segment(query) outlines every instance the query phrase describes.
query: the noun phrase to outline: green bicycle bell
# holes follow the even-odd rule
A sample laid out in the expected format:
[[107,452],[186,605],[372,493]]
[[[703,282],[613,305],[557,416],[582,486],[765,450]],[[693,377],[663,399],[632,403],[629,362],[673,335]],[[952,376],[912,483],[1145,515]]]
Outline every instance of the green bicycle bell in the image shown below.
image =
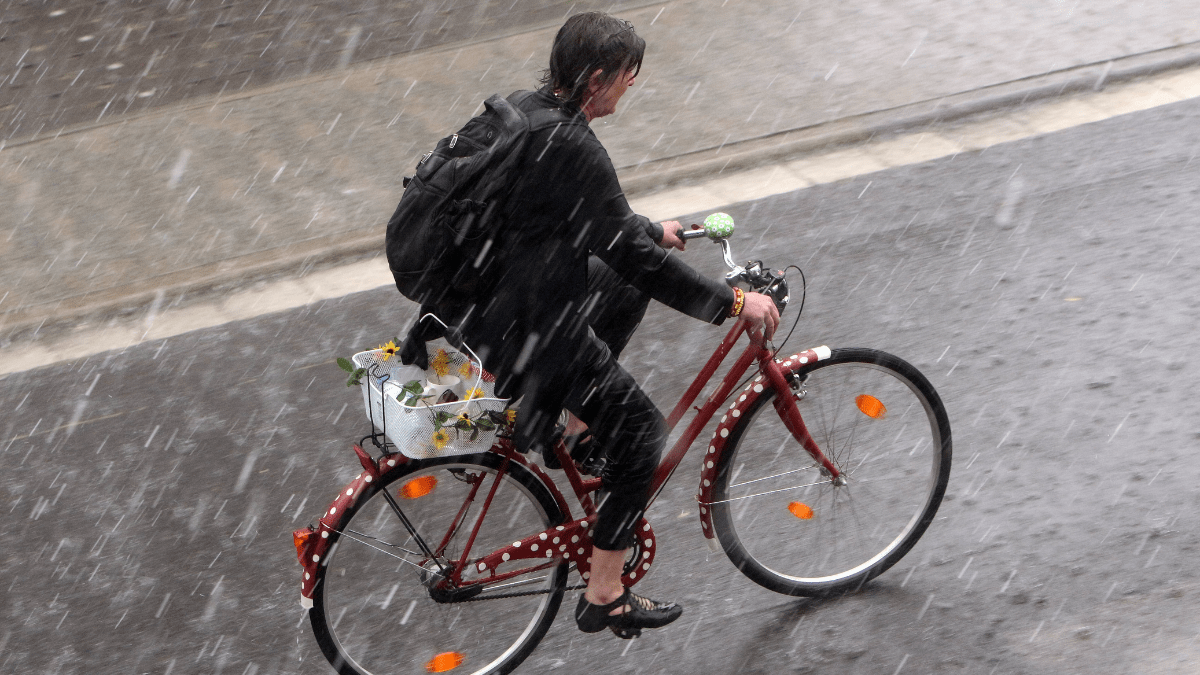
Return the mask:
[[703,225],[705,233],[711,240],[718,241],[729,237],[734,232],[734,222],[731,216],[725,213],[718,212],[712,214],[705,218]]

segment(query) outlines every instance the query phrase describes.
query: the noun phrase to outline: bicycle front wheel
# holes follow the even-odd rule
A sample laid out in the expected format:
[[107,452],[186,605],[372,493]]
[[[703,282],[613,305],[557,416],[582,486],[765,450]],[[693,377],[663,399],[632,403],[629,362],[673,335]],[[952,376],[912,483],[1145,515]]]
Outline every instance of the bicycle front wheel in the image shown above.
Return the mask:
[[[564,594],[567,565],[544,566],[500,582],[490,583],[471,568],[463,572],[463,584],[482,583],[483,592],[449,597],[439,589],[439,565],[460,560],[491,489],[497,487],[466,558],[474,559],[563,521],[564,516],[546,487],[529,470],[511,461],[496,487],[496,477],[504,459],[493,452],[409,462],[399,474],[382,481],[345,516],[331,537],[335,539],[314,591],[310,619],[320,647],[329,661],[341,675],[392,675],[450,671],[475,674],[508,673],[525,659],[548,630]],[[437,559],[425,556],[385,495],[386,491]]]
[[913,547],[934,517],[948,482],[951,460],[950,423],[940,399],[926,378],[904,360],[873,349],[838,349],[829,358],[796,369],[795,402],[812,438],[843,476],[833,481],[786,429],[773,404],[777,394],[767,387],[748,405],[732,429],[715,475],[712,509],[714,530],[728,557],[748,578],[769,589],[790,595],[823,596],[857,589],[896,563]]

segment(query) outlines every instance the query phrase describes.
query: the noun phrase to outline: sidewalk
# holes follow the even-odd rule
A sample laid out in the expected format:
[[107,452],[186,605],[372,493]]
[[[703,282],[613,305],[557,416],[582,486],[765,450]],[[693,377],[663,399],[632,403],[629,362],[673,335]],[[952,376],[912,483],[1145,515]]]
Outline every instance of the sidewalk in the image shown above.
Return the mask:
[[[10,140],[0,151],[0,202],[8,206],[0,231],[0,346],[51,340],[57,335],[122,322],[148,325],[157,312],[267,281],[302,277],[331,264],[379,256],[384,222],[400,197],[400,181],[423,151],[470,116],[488,95],[532,86],[548,52],[556,25],[498,39],[376,61],[325,75],[216,99],[198,100],[30,141]],[[850,7],[706,0],[674,0],[624,12],[650,44],[643,72],[617,114],[595,124],[631,196],[646,195],[666,185],[788,159],[888,130],[918,127],[990,108],[1199,62],[1200,21],[1182,0],[1168,0],[1152,10],[1109,1],[1105,7],[1033,3],[1023,12],[964,0],[940,3],[936,11],[912,0]]]

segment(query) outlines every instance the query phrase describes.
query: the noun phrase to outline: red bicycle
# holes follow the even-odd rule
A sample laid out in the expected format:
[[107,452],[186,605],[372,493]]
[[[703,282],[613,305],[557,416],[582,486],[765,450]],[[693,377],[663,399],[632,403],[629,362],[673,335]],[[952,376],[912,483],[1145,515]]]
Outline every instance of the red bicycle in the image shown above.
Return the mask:
[[[353,446],[365,471],[342,489],[315,526],[295,531],[295,544],[304,573],[302,599],[321,650],[336,670],[345,675],[436,672],[508,673],[520,664],[548,631],[566,591],[585,587],[567,584],[572,572],[587,581],[599,478],[583,473],[560,442],[554,449],[578,504],[574,510],[545,470],[518,452],[504,432],[487,452],[416,460],[405,457],[379,433],[371,434],[379,457]],[[658,467],[652,489],[655,498],[707,423],[725,407],[704,455],[697,498],[702,534],[751,580],[771,590],[794,596],[823,596],[855,590],[896,563],[914,546],[934,517],[948,483],[951,461],[951,428],[941,400],[927,379],[905,361],[877,350],[818,347],[780,359],[768,345],[751,341],[706,401]],[[785,276],[753,261],[744,267],[733,264],[726,233],[708,228],[687,233],[688,237],[707,235],[721,244],[731,283],[772,295],[782,310],[789,300]],[[744,323],[735,323],[667,418],[674,430],[745,331]],[[653,529],[644,519],[638,524],[639,539],[624,569],[624,584],[635,585],[652,567],[656,549]],[[600,473],[593,462],[582,468]]]

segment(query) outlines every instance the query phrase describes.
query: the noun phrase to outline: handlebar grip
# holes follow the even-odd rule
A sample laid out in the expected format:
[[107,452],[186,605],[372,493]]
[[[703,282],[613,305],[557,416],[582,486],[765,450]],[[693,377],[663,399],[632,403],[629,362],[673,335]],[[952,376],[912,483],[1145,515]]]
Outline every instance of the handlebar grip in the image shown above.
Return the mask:
[[695,229],[693,230],[686,230],[681,232],[680,236],[683,240],[687,240],[706,237],[707,233],[702,229]]

